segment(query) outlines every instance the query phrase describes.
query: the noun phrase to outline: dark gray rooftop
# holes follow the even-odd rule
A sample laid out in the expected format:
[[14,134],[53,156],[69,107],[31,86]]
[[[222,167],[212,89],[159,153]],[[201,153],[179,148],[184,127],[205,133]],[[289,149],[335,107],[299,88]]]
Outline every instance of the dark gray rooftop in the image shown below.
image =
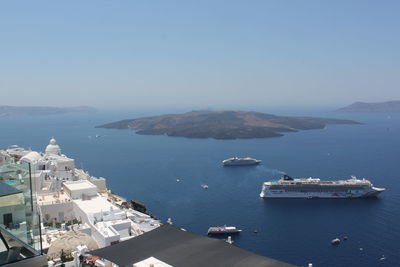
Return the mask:
[[0,181],[0,197],[6,196],[14,194],[21,193],[21,191],[7,184],[2,181]]
[[148,258],[153,257],[175,267],[202,267],[206,266],[221,267],[246,267],[250,266],[255,267],[293,267],[293,265],[282,262],[262,256],[229,244],[222,240],[207,237],[187,232],[169,224],[165,224],[149,232],[121,243],[96,250],[90,252],[90,254],[106,259],[120,266],[128,266]]

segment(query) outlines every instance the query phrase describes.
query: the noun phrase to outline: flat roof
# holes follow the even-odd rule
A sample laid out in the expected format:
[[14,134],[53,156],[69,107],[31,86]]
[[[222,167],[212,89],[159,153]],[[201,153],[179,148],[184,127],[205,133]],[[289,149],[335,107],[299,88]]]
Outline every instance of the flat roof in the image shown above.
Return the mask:
[[202,267],[206,266],[221,267],[231,266],[232,267],[293,267],[293,265],[262,256],[229,244],[222,240],[203,236],[184,231],[174,226],[165,224],[151,231],[126,241],[90,252],[90,254],[106,259],[120,266],[131,266],[148,258],[153,257],[175,267]]
[[38,194],[37,201],[39,205],[55,204],[69,202],[71,201],[71,198],[65,193],[59,193],[59,194],[52,192],[53,193]]
[[71,191],[75,190],[79,190],[86,189],[96,188],[97,187],[90,182],[85,180],[82,180],[78,181],[64,182],[64,186],[71,190]]
[[100,196],[96,195],[98,196],[90,197],[92,198],[87,200],[77,199],[72,201],[76,204],[84,211],[91,214],[101,212],[105,212],[110,211],[111,207],[114,210],[119,210],[120,212],[120,209],[109,202],[105,197]]

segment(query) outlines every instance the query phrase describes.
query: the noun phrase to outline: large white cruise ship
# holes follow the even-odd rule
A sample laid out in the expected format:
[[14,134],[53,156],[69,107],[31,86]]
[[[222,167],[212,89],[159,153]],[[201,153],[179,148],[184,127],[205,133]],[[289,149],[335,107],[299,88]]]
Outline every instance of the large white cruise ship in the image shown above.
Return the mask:
[[308,178],[294,179],[287,175],[283,175],[281,179],[277,181],[265,182],[262,187],[260,197],[265,198],[362,198],[375,197],[386,189],[373,187],[373,184],[368,180],[364,179],[360,180],[353,176],[351,179],[334,181],[323,181],[317,178]]
[[256,165],[261,163],[261,160],[254,159],[249,157],[243,158],[234,157],[224,160],[222,162],[224,166],[233,166],[250,165]]

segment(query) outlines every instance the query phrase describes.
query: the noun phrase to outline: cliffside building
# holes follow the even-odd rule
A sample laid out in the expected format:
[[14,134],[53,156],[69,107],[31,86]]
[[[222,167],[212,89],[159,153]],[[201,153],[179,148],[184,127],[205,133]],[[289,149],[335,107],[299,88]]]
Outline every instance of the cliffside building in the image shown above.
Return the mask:
[[[57,238],[69,230],[80,231],[92,237],[100,248],[135,237],[160,226],[160,222],[143,213],[122,206],[126,201],[120,197],[112,194],[107,190],[105,178],[97,178],[90,175],[85,171],[75,168],[75,161],[61,153],[61,149],[56,140],[52,138],[43,153],[27,150],[16,146],[0,151],[0,164],[7,183],[19,183],[21,175],[29,176],[33,190],[31,194],[37,205],[37,219],[41,218],[42,225],[36,224],[40,231],[35,238],[39,241],[41,235],[43,242],[43,250],[46,251]],[[9,215],[7,206],[0,202],[0,224],[9,225],[19,225],[20,229],[27,231],[23,217],[24,204],[13,206],[13,213]],[[8,173],[17,168],[14,166],[25,166],[25,171],[14,171],[15,176],[9,177]]]

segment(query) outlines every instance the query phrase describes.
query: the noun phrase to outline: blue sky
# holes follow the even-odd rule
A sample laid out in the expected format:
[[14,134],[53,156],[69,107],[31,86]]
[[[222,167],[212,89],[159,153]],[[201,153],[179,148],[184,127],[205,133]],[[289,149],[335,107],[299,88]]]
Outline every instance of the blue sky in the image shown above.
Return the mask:
[[89,105],[101,107],[159,107],[178,106],[199,108],[203,107],[289,105],[342,105],[357,101],[379,101],[400,99],[400,1],[339,0],[331,1],[324,0],[226,1],[121,1],[106,0],[30,1],[0,1],[0,86],[2,94],[0,105],[47,105],[60,106]]

